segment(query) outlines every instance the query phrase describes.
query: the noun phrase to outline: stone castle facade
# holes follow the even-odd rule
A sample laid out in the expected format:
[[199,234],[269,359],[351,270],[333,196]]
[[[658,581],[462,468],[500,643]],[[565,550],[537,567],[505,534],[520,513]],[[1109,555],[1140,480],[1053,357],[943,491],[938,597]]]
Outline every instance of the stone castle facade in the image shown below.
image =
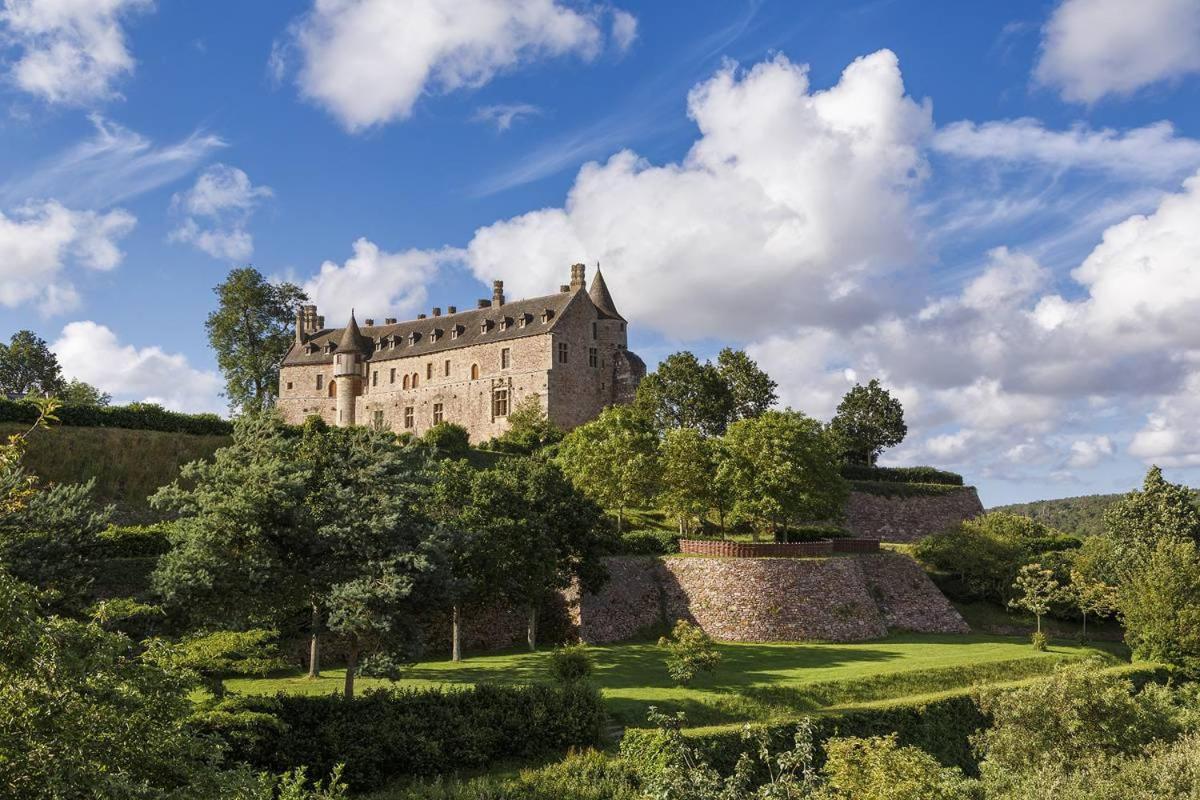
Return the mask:
[[372,425],[419,436],[441,420],[466,427],[473,443],[503,434],[510,411],[527,398],[535,398],[553,423],[565,430],[591,420],[607,405],[629,402],[646,370],[644,362],[627,348],[627,323],[617,310],[599,269],[588,288],[584,264],[571,266],[571,280],[556,293],[507,303],[501,281],[494,281],[492,299],[479,301],[476,309],[437,308],[410,321],[365,319],[361,328],[352,313],[345,328],[326,328],[314,305],[301,306],[297,314],[295,340],[281,364],[279,408],[287,421],[297,423],[314,414],[334,425]]

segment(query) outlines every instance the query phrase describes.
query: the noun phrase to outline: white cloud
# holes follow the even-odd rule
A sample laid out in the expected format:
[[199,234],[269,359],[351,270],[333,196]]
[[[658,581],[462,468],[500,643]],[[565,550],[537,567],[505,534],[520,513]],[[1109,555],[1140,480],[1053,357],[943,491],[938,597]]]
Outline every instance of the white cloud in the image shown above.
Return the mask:
[[64,273],[70,265],[103,272],[115,268],[124,257],[116,242],[131,231],[137,221],[134,216],[120,209],[104,213],[68,209],[56,201],[24,204],[7,217],[0,212],[0,305],[12,307],[34,302],[45,315],[62,313],[78,306],[80,296]]
[[[909,260],[916,250],[909,195],[926,171],[921,149],[932,128],[929,109],[906,97],[896,57],[887,50],[852,62],[835,87],[811,92],[806,68],[779,56],[742,73],[731,63],[689,93],[689,113],[702,133],[682,163],[654,166],[627,151],[581,169],[563,207],[533,212],[478,230],[468,248],[470,267],[480,279],[505,278],[515,294],[534,294],[557,282],[563,263],[600,261],[624,312],[673,337],[714,335],[732,338],[770,334],[784,318],[796,323],[850,325],[878,314],[888,274]],[[529,265],[514,276],[513,264]]]
[[1162,398],[1148,415],[1142,428],[1136,432],[1129,446],[1130,454],[1145,461],[1169,467],[1200,466],[1200,425],[1196,424],[1200,416],[1200,373],[1193,373],[1178,393]]
[[70,147],[46,161],[34,165],[30,172],[11,179],[0,185],[0,199],[10,204],[33,198],[53,197],[72,206],[102,207],[120,202],[158,188],[185,176],[212,153],[226,145],[218,136],[198,131],[175,143],[158,146],[139,134],[92,114],[91,120],[95,128],[93,136]]
[[516,103],[514,104],[499,104],[480,107],[474,116],[475,121],[491,123],[495,125],[498,131],[507,131],[513,123],[521,118],[541,115],[543,110],[534,105],[526,103]]
[[113,83],[134,71],[135,61],[127,49],[122,21],[128,15],[153,8],[153,0],[5,0],[0,12],[0,45],[9,44],[20,51],[20,55],[10,66],[10,80],[19,88],[52,103],[87,104],[108,99],[115,94]]
[[1127,96],[1144,87],[1200,71],[1200,5],[1194,0],[1139,0],[1135,4],[1124,0],[1062,0],[1044,27],[1040,57],[1035,69],[1035,78],[1039,83],[1058,89],[1065,100],[1092,104],[1108,95]]
[[956,122],[939,130],[932,141],[934,149],[959,158],[989,160],[1019,164],[1032,163],[1058,170],[1070,168],[1102,171],[1120,176],[1160,180],[1177,178],[1200,167],[1200,141],[1178,136],[1173,125],[1165,121],[1120,132],[1108,128],[1097,130],[1078,125],[1066,131],[1050,131],[1037,119],[1024,118],[978,124],[970,121]]
[[[330,111],[351,132],[409,117],[418,98],[427,91],[447,92],[484,86],[499,73],[536,60],[572,54],[589,61],[604,47],[598,8],[549,0],[425,0],[399,5],[388,0],[315,0],[312,10],[296,22],[290,31],[291,43],[302,59],[297,82],[304,96]],[[275,48],[269,69],[276,75],[282,75],[286,48]]]
[[[168,235],[168,240],[189,243],[215,258],[224,260],[245,261],[253,254],[253,238],[246,228],[250,216],[261,200],[273,196],[270,187],[253,185],[248,175],[240,169],[223,164],[217,164],[208,168],[199,176],[191,189],[173,196],[171,203],[172,209],[188,215],[184,221]],[[206,228],[200,224],[197,217],[207,219]]]
[[614,44],[621,53],[627,52],[636,40],[638,33],[638,21],[635,16],[625,11],[617,9],[613,11],[612,28],[612,37]]
[[1093,467],[1114,454],[1114,447],[1110,437],[1102,435],[1098,435],[1086,439],[1076,440],[1071,444],[1068,465],[1076,469],[1089,468]]
[[157,346],[139,348],[129,344],[122,344],[115,333],[107,327],[92,321],[78,321],[67,324],[51,347],[58,358],[66,376],[85,381],[112,395],[119,402],[137,401],[158,403],[170,409],[191,412],[219,412],[225,409],[219,397],[223,383],[215,372],[196,369],[189,364],[186,356],[165,352]]
[[343,325],[353,307],[361,320],[364,316],[409,318],[424,306],[426,296],[426,285],[432,278],[440,265],[460,258],[460,252],[448,248],[440,251],[410,250],[394,253],[383,251],[375,243],[361,237],[353,243],[354,254],[342,264],[325,261],[315,276],[304,283],[303,288],[327,319],[327,324],[337,326]]

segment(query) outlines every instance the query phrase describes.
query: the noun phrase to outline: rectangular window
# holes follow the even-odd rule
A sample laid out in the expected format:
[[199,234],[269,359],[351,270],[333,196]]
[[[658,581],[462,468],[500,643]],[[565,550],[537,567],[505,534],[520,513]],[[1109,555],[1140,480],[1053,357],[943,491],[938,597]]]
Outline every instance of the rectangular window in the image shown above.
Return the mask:
[[444,418],[443,405],[442,403],[433,403],[433,423],[436,424],[443,422]]
[[558,359],[559,363],[568,363],[569,353],[569,347],[567,342],[560,342],[558,345]]
[[590,347],[588,355],[589,363],[589,367],[596,368],[598,365],[598,349],[595,347]]
[[371,386],[378,386],[378,370],[372,371],[372,375]]
[[501,369],[508,369],[511,365],[511,357],[510,348],[503,348],[501,351]]
[[293,382],[289,381],[286,383],[286,387],[289,391],[293,389]]
[[507,416],[509,403],[508,390],[501,388],[493,390],[493,417],[499,418]]
[[451,361],[448,359],[444,361],[444,376],[449,377],[451,373]]
[[412,429],[414,426],[414,409],[411,405],[404,408],[404,429]]
[[592,334],[592,340],[598,339],[597,334],[598,324],[594,320],[591,324]]
[[428,362],[426,369],[426,380],[432,379],[433,369],[432,362]]
[[396,368],[391,368],[389,376],[389,382],[393,384],[395,383],[396,375]]
[[376,430],[382,430],[384,427],[384,410],[375,410],[373,413],[373,425]]
[[323,378],[323,374],[317,374],[315,387],[318,391],[323,389],[324,382]]

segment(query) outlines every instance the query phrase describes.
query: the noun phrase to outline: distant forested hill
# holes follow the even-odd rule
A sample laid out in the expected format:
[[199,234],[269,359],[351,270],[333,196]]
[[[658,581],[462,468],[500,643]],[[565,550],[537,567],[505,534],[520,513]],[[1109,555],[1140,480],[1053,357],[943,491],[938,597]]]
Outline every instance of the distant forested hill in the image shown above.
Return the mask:
[[1121,493],[1120,494],[1090,495],[999,506],[988,511],[1005,511],[1030,517],[1067,533],[1082,536],[1101,532],[1103,527],[1103,514],[1106,508],[1121,497]]

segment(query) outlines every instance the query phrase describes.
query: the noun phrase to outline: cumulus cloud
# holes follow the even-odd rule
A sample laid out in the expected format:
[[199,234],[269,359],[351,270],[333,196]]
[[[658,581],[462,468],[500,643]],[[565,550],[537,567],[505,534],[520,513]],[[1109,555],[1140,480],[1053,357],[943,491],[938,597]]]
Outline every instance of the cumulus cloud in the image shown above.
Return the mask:
[[[315,0],[312,10],[293,24],[287,44],[273,49],[270,68],[274,75],[283,76],[289,46],[301,58],[297,84],[305,97],[330,111],[350,132],[409,117],[417,100],[427,91],[448,92],[485,86],[499,73],[533,61],[571,54],[590,61],[604,48],[599,8],[548,0],[429,0],[401,5],[385,0]],[[628,22],[616,21],[613,34],[618,46],[631,34]]]
[[[469,265],[480,279],[505,278],[515,294],[535,294],[556,283],[564,263],[599,261],[625,312],[675,338],[711,335],[736,338],[770,334],[783,318],[795,323],[849,326],[879,313],[889,275],[917,252],[917,242],[911,219],[911,194],[926,171],[922,149],[932,129],[930,109],[906,96],[896,56],[887,50],[853,61],[835,86],[820,91],[810,88],[807,68],[780,56],[743,72],[731,63],[690,92],[687,110],[701,132],[683,162],[654,166],[628,150],[581,169],[563,207],[536,211],[480,229],[468,246]],[[529,265],[512,275],[513,264]]]
[[55,201],[23,204],[8,216],[0,212],[0,305],[12,308],[32,302],[45,315],[62,313],[79,306],[79,294],[65,273],[72,267],[103,271],[114,269],[124,257],[116,243],[131,231],[137,220],[127,211],[119,209],[105,213],[72,210]]
[[635,16],[625,11],[617,9],[613,11],[612,28],[612,37],[614,44],[620,52],[624,53],[631,47],[637,38],[638,30],[638,21]]
[[542,115],[542,109],[534,105],[526,103],[517,103],[513,104],[498,104],[480,107],[474,116],[474,121],[494,124],[499,132],[507,131],[515,121],[523,118]]
[[111,98],[115,94],[114,83],[134,71],[135,62],[128,50],[122,21],[135,13],[153,8],[153,0],[5,0],[0,12],[0,45],[7,44],[18,50],[19,56],[9,66],[9,78],[20,89],[52,103],[87,104]]
[[448,248],[440,251],[410,250],[394,253],[382,250],[374,243],[361,237],[353,243],[353,256],[341,264],[325,260],[315,276],[303,284],[303,288],[318,306],[330,325],[342,325],[349,316],[351,309],[356,309],[360,319],[366,316],[403,318],[413,316],[426,302],[426,286],[441,265],[459,258],[460,252]]
[[1069,466],[1077,469],[1093,467],[1114,454],[1114,446],[1109,436],[1100,435],[1078,440],[1072,442],[1070,449],[1070,457],[1068,461]]
[[246,261],[253,253],[253,239],[246,226],[252,213],[262,199],[271,197],[273,193],[269,187],[253,185],[248,175],[240,169],[223,164],[217,164],[210,167],[199,176],[191,189],[173,196],[171,206],[173,210],[187,215],[183,222],[169,234],[169,240],[189,243],[215,258],[237,261]]
[[1177,178],[1200,167],[1200,141],[1178,136],[1173,125],[1165,121],[1120,132],[1110,129],[1092,129],[1080,124],[1066,131],[1050,131],[1038,119],[1023,118],[982,123],[963,121],[941,128],[933,139],[933,149],[958,158],[998,161],[1013,164],[1036,164],[1058,170],[1072,168],[1101,171],[1124,177],[1145,178],[1159,180]]
[[1200,71],[1200,5],[1193,0],[1141,0],[1134,4],[1123,0],[1063,0],[1054,11],[1042,30],[1041,52],[1034,74],[1037,82],[1057,89],[1065,100],[1092,104],[1108,95],[1127,96],[1147,86]]
[[103,325],[92,321],[76,321],[65,325],[58,339],[50,345],[67,376],[87,382],[110,394],[119,402],[139,401],[157,403],[173,410],[192,412],[221,412],[224,406],[219,397],[223,383],[217,373],[193,368],[184,355],[165,352],[157,346],[139,347],[121,343],[115,332]]

